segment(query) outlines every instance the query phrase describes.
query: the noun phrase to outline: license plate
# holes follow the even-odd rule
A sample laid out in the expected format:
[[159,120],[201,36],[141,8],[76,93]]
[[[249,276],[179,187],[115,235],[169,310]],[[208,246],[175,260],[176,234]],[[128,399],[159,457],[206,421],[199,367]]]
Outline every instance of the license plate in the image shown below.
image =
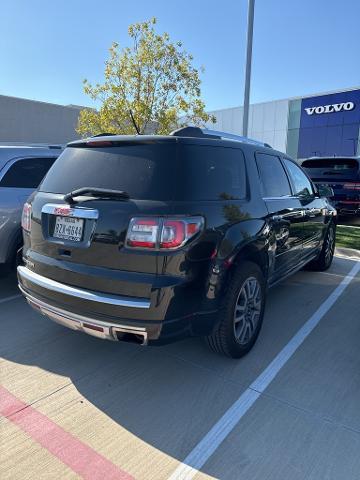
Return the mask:
[[56,219],[53,235],[55,238],[59,238],[76,242],[82,241],[84,220],[82,219],[71,217],[65,217],[57,216]]

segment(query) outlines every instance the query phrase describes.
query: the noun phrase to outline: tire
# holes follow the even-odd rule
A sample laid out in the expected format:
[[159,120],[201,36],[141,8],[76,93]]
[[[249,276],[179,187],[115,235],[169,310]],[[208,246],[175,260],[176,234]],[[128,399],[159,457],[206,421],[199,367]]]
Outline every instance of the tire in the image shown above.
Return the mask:
[[19,245],[17,250],[16,253],[14,261],[15,270],[18,266],[20,266],[24,265],[22,254],[23,246],[21,245]]
[[9,265],[4,263],[3,263],[1,264],[0,265],[0,278],[7,276],[10,272]]
[[260,331],[263,319],[265,306],[266,282],[263,274],[258,265],[252,262],[244,261],[237,268],[234,273],[226,290],[225,296],[221,307],[219,311],[219,324],[217,328],[210,336],[206,337],[207,344],[214,351],[232,358],[240,358],[249,352],[255,343]]
[[324,239],[322,248],[318,258],[309,263],[309,269],[316,271],[325,271],[331,266],[334,254],[335,249],[336,231],[336,226],[334,223],[330,223]]
[[6,263],[6,265],[5,269],[9,272],[16,271],[16,270],[19,265],[23,265],[22,256],[22,249],[23,245],[21,244],[17,244],[13,249]]

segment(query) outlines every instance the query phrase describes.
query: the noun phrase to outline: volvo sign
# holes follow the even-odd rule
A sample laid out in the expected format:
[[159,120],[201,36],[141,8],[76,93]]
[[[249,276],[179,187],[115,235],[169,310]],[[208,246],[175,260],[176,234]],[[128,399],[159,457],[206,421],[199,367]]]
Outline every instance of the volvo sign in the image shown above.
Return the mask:
[[[358,149],[360,118],[360,89],[354,89],[339,92],[303,98],[301,100],[301,106],[299,106],[299,99],[294,99],[293,103],[289,107],[289,119],[291,123],[291,134],[293,134],[299,122],[298,147],[297,158],[305,158],[313,156],[352,156],[360,153]],[[296,136],[287,138],[294,139],[295,144]],[[295,117],[299,115],[300,119]]]
[[311,115],[315,114],[319,115],[327,113],[331,113],[345,111],[350,111],[354,109],[355,107],[355,103],[350,101],[349,102],[337,103],[329,105],[318,106],[314,107],[310,107],[303,109],[306,111],[307,115]]

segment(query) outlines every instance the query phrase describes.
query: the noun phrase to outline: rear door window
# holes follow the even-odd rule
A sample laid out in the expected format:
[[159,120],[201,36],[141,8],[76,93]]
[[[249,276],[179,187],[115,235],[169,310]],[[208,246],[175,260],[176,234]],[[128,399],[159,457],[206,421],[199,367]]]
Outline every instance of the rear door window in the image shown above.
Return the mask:
[[220,146],[194,145],[181,145],[179,156],[180,162],[183,167],[180,171],[180,177],[181,181],[178,190],[178,195],[187,200],[197,201],[202,200],[234,200],[246,198],[246,175],[244,155],[241,149]]
[[279,157],[270,154],[256,153],[256,160],[261,181],[263,198],[270,198],[286,196],[291,195],[291,187],[287,176]]
[[20,159],[13,163],[4,175],[0,182],[0,187],[17,188],[36,189],[54,162],[56,158],[28,158],[24,159]]
[[294,194],[298,196],[310,196],[314,194],[312,185],[310,181],[303,171],[293,162],[284,158],[284,162],[287,169],[292,180],[294,188],[295,189]]

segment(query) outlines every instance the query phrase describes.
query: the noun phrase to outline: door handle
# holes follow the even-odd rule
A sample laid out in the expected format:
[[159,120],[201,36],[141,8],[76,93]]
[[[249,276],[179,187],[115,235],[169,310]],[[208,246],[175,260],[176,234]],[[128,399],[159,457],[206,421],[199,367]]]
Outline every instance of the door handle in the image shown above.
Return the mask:
[[306,215],[310,217],[314,217],[319,213],[319,209],[315,208],[311,208],[307,210],[306,211]]
[[[271,218],[274,223],[279,225],[280,224],[284,226],[290,225],[291,224],[291,220],[289,217],[288,219],[286,215],[273,215]],[[292,218],[294,218],[293,216]]]

